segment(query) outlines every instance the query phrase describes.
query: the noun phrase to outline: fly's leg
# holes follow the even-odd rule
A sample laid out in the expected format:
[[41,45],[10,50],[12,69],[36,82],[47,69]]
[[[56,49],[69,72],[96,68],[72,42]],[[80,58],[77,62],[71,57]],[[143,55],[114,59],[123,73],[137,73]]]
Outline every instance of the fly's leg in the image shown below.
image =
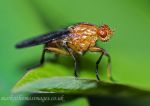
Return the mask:
[[96,64],[96,74],[97,80],[100,80],[98,70],[98,66],[101,61],[101,60],[103,56],[103,52],[97,61]]
[[40,65],[43,65],[45,58],[46,49],[44,47],[43,53],[42,51],[42,56],[40,61]]
[[48,51],[53,52],[58,54],[56,55],[60,54],[64,55],[68,55],[69,56],[70,55],[69,52],[68,52],[63,49],[55,47],[47,47],[45,48],[47,52]]
[[68,55],[70,54],[66,51],[62,49],[55,47],[45,47],[43,50],[41,58],[40,63],[36,65],[29,68],[27,69],[29,70],[34,68],[39,67],[42,65],[43,65],[45,58],[45,54],[47,51],[54,52],[58,54]]
[[102,53],[98,60],[97,59],[96,66],[96,75],[98,80],[99,80],[98,73],[98,65],[100,62],[103,56],[103,55],[107,56],[108,60],[107,69],[107,78],[112,81],[114,81],[111,74],[110,64],[111,62],[111,58],[109,54],[103,49],[98,47],[92,47],[88,49],[92,52],[101,52]]
[[43,65],[45,58],[44,60],[46,49],[44,48],[42,52],[42,54],[41,58],[40,63],[29,68],[27,69],[29,70],[39,67],[42,65]]
[[74,54],[72,49],[67,46],[69,45],[65,44],[64,45],[64,46],[72,57],[74,61],[74,75],[76,79],[78,77],[77,70],[77,59],[75,54]]
[[[71,55],[74,61],[74,75],[76,79],[79,76],[77,75],[77,59],[76,59],[76,56],[73,53],[72,49],[70,49],[66,44],[65,47],[67,49],[67,51],[58,48],[52,48],[52,47],[47,48],[48,51],[52,51],[56,53],[63,54],[63,55]],[[68,52],[67,52],[68,51]]]
[[55,47],[46,47],[45,50],[49,52],[54,52],[55,53],[55,57],[52,59],[50,59],[54,62],[56,62],[58,58],[59,54],[65,55],[69,56],[70,55],[69,52],[68,52],[65,50],[61,48]]

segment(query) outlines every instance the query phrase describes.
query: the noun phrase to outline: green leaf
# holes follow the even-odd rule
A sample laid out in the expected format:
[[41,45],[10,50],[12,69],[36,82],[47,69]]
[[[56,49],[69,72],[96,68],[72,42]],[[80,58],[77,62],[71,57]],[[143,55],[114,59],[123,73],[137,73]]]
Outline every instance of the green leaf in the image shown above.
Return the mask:
[[88,101],[86,98],[78,98],[72,101],[66,102],[68,103],[63,103],[56,106],[82,106],[80,105],[85,106],[89,106]]
[[[139,96],[144,95],[142,96],[150,95],[150,92],[136,88],[125,85],[115,83],[111,82],[98,81],[94,79],[82,78],[75,79],[72,75],[71,77],[69,76],[73,74],[72,73],[72,71],[70,71],[63,66],[56,64],[50,64],[46,63],[43,67],[41,67],[28,71],[24,77],[20,80],[17,83],[14,87],[12,91],[14,93],[42,93],[40,92],[46,93],[44,92],[51,93],[58,93],[73,94],[90,95],[109,96],[117,96],[126,97],[135,96]],[[50,66],[53,65],[53,67]]]

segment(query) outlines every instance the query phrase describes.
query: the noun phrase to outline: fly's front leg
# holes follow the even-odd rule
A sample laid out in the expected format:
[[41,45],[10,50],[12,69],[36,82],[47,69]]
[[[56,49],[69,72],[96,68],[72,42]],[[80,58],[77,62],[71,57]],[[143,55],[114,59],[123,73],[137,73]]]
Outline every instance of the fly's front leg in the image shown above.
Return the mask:
[[107,56],[108,60],[107,69],[107,76],[109,80],[114,81],[111,75],[111,71],[110,67],[111,59],[110,55],[103,49],[98,47],[92,47],[88,49],[92,52],[101,52],[102,53],[98,60],[97,59],[96,66],[96,75],[98,80],[99,80],[98,71],[98,66],[103,56],[103,55]]

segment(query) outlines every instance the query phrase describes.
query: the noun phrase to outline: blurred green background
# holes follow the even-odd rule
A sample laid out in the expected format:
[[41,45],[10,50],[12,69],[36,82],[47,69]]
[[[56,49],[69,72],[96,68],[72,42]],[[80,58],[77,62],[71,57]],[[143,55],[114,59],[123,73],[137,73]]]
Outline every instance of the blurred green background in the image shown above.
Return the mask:
[[[0,96],[6,96],[10,95],[11,89],[16,82],[25,74],[27,67],[32,65],[38,63],[41,55],[42,46],[40,46],[24,49],[19,50],[15,49],[14,45],[19,41],[27,38],[46,33],[60,28],[64,26],[79,22],[87,22],[99,25],[105,23],[111,26],[112,29],[115,29],[115,33],[111,40],[107,43],[103,43],[99,42],[99,45],[107,50],[111,54],[112,60],[112,74],[116,80],[120,83],[127,84],[145,89],[150,90],[150,68],[149,66],[150,56],[149,57],[150,52],[150,5],[148,0],[126,0],[124,1],[118,0],[58,0],[1,0],[0,3],[0,49],[1,47],[0,54]],[[99,54],[89,54],[85,56],[92,61],[94,66]],[[106,58],[104,58],[102,62],[102,67],[106,68]],[[5,102],[8,106],[13,106],[19,103]],[[102,74],[102,78],[105,79],[106,74]]]

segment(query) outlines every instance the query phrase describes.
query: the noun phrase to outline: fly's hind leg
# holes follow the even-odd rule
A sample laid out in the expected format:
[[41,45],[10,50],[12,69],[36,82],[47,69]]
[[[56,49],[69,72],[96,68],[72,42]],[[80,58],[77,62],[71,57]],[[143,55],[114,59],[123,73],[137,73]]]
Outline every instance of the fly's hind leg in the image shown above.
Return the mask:
[[70,54],[66,51],[60,48],[54,47],[47,47],[45,46],[43,50],[41,58],[40,63],[36,65],[29,68],[27,69],[31,69],[42,66],[44,62],[45,58],[45,53],[48,51],[53,52],[59,54],[68,55]]
[[40,63],[29,68],[27,69],[29,70],[39,67],[42,65],[43,65],[45,59],[44,59],[46,51],[45,47],[42,52],[42,57],[41,55]]
[[96,66],[96,75],[98,80],[99,80],[98,71],[98,66],[103,56],[103,55],[107,56],[108,60],[107,69],[107,78],[112,81],[114,81],[111,74],[110,64],[111,62],[111,58],[109,54],[103,49],[98,47],[92,47],[88,49],[92,52],[101,52],[102,53],[98,60],[97,59]]
[[57,62],[58,59],[60,54],[67,55],[69,55],[69,53],[62,48],[59,42],[55,41],[57,42],[54,41],[53,42],[46,44],[46,45],[45,49],[50,52],[54,52],[55,53],[53,58],[51,59],[50,60],[50,61],[55,62]]
[[68,55],[69,56],[70,55],[69,52],[68,52],[61,48],[53,47],[46,47],[46,49],[45,47],[46,51],[48,51],[56,53],[56,56],[60,54],[64,55]]

